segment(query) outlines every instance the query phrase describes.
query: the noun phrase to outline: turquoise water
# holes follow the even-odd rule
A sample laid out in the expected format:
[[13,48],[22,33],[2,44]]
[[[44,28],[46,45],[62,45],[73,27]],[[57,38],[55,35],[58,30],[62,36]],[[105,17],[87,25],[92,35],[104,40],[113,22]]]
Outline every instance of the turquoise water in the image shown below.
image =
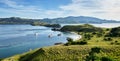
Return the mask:
[[[3,58],[8,57],[13,55],[18,54],[29,51],[31,49],[39,48],[42,47],[54,45],[54,43],[61,42],[63,43],[67,42],[66,39],[66,37],[75,37],[79,36],[74,34],[68,33],[64,33],[56,31],[51,31],[51,28],[40,26],[23,25],[22,25],[0,25],[0,58]],[[61,34],[61,36],[56,36],[59,34]],[[48,37],[48,35],[51,35],[51,37]]]

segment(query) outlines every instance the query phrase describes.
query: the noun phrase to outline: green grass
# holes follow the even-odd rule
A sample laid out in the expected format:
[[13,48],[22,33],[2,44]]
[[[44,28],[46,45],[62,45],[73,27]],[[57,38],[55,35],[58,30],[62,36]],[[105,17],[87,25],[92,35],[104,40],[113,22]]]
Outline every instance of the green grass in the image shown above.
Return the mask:
[[[18,55],[7,58],[6,58],[3,60],[1,61],[11,61],[9,60],[18,61],[84,61],[88,58],[85,57],[88,56],[90,51],[91,51],[91,48],[96,47],[96,46],[95,46],[93,45],[83,45],[85,46],[81,45],[72,45],[70,46],[56,46],[46,47],[34,50],[35,51],[31,51],[25,54]],[[97,47],[100,47],[101,48],[101,52],[98,54],[95,55],[99,57],[99,58],[104,57],[112,57],[114,60],[119,61],[120,59],[120,46],[115,45],[113,46],[114,45],[111,45],[107,46],[98,46]]]

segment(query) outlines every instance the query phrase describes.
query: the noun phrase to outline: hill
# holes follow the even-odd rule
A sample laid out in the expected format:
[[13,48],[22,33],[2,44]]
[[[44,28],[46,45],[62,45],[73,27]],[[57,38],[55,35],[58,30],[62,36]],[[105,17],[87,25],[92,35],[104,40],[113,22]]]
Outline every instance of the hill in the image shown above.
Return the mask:
[[95,31],[100,32],[103,30],[100,28],[98,28],[88,24],[83,24],[85,25],[70,25],[64,26],[59,30],[61,31],[65,31],[63,32],[68,31],[81,32],[97,32]]
[[44,19],[40,19],[44,22],[53,23],[118,23],[119,22],[120,24],[120,21],[110,20],[101,19],[93,17],[79,16],[77,17],[71,16],[68,17],[60,18],[49,19],[49,18]]
[[66,24],[73,23],[71,24],[76,23],[120,23],[120,21],[110,20],[101,19],[93,17],[79,16],[77,17],[71,16],[68,17],[60,18],[48,19],[50,18],[40,19],[28,19],[16,17],[4,18],[0,18],[0,24],[31,24],[33,22],[37,22],[35,21],[40,22],[42,22],[55,24],[59,24],[68,23]]
[[16,17],[11,17],[9,18],[0,18],[0,24],[30,24],[36,21],[40,22],[38,21],[40,20],[34,19],[28,19]]
[[[30,51],[25,54],[17,55],[7,58],[1,61],[88,61],[92,58],[89,57],[93,57],[91,56],[91,52],[95,52],[93,54],[95,54],[94,56],[97,58],[94,58],[98,61],[119,61],[120,59],[120,52],[119,54],[120,50],[120,46],[99,46],[96,48],[94,47],[96,46],[91,46],[83,45],[85,46],[77,45],[73,45],[69,46],[58,46],[46,47],[34,50],[35,51]],[[94,51],[94,49],[98,49],[100,48],[100,52],[99,53],[99,49],[98,52],[96,51],[98,50]]]

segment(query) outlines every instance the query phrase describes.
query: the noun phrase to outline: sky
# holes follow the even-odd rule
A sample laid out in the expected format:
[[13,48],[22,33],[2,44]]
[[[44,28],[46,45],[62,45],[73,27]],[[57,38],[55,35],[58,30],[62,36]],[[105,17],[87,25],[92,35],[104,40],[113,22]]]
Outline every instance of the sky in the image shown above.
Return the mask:
[[0,16],[1,18],[10,17],[14,17],[31,18],[37,19],[48,18],[56,18],[60,17],[75,16],[84,16],[95,17],[103,19],[115,20],[119,20],[120,22],[120,0],[0,0]]

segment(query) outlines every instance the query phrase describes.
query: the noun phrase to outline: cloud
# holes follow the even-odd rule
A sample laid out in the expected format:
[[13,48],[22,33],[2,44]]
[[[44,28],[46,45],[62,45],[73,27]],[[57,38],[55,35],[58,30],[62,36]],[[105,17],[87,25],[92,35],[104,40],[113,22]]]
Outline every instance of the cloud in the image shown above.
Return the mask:
[[23,17],[39,18],[54,18],[58,17],[73,16],[90,16],[106,19],[111,19],[120,20],[120,13],[119,15],[120,11],[120,0],[71,0],[72,2],[66,5],[64,5],[58,6],[58,9],[51,10],[47,10],[43,8],[41,10],[41,8],[37,6],[27,5],[19,4],[21,3],[14,1],[16,0],[0,0],[0,3],[4,3],[3,4],[8,6],[10,8],[2,8],[1,6],[0,11],[0,12],[9,13],[11,13],[15,15],[13,16],[17,15]]
[[[3,15],[0,17],[8,17],[15,16],[27,18],[43,18],[45,16],[44,12],[46,11],[42,9],[41,9],[36,6],[34,6],[28,5],[28,6],[21,4],[20,3],[13,0],[0,0],[0,3],[4,4],[4,5],[8,7],[6,8],[2,8],[1,6],[0,11],[0,12],[5,14],[1,14]],[[6,13],[6,16],[5,15]]]
[[23,5],[19,5],[15,2],[11,0],[1,0],[0,2],[10,7],[14,8],[18,8],[25,7]]
[[72,3],[68,4],[69,5],[60,6],[61,9],[65,11],[70,11],[70,15],[74,15],[78,16],[81,15],[88,16],[92,16],[100,18],[113,19],[119,19],[120,21],[120,14],[117,13],[120,13],[120,2],[119,4],[120,0],[72,0]]
[[[12,0],[0,0],[0,3],[2,3],[8,6],[10,8],[6,8],[11,11],[12,10],[17,13],[24,13],[25,15],[25,12],[28,13],[32,12],[30,13],[36,13],[41,11],[43,9],[41,9],[36,6],[26,6],[21,4],[17,4],[19,3]],[[3,9],[3,8],[2,7],[2,9]],[[5,11],[6,11],[6,10],[5,9]]]

